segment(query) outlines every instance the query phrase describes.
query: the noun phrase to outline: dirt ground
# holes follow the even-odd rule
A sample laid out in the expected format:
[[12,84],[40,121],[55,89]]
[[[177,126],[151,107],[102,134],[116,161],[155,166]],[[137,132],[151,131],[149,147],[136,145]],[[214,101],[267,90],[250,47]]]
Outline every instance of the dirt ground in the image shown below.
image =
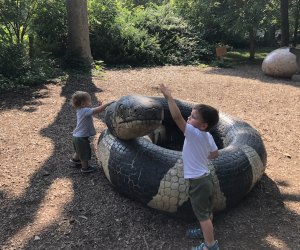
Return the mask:
[[[259,131],[264,141],[268,154],[267,171],[261,180],[238,206],[228,211],[215,216],[215,237],[219,240],[220,249],[300,249],[300,128],[300,83],[285,79],[275,79],[263,75],[259,65],[255,66],[241,66],[229,69],[186,67],[167,67],[128,69],[107,69],[101,76],[70,76],[65,82],[58,84],[49,83],[35,89],[17,94],[0,94],[0,118],[1,122],[0,139],[0,243],[1,249],[179,249],[189,249],[200,241],[185,238],[185,230],[197,223],[183,221],[155,211],[123,196],[113,189],[101,169],[94,174],[82,175],[79,171],[69,167],[69,159],[72,153],[71,133],[75,125],[75,113],[69,103],[72,93],[76,90],[84,90],[91,93],[94,105],[99,101],[108,102],[129,94],[138,94],[154,96],[160,95],[157,87],[159,83],[164,83],[172,89],[175,98],[213,105],[221,111],[243,119]],[[94,120],[97,132],[94,144],[106,125],[96,116]]]

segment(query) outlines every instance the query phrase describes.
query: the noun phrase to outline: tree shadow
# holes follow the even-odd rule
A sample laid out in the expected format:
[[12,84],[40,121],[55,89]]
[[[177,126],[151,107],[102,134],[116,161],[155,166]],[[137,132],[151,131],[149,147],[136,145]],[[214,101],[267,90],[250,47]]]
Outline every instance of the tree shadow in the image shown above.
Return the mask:
[[222,75],[226,76],[230,76],[258,80],[264,83],[272,84],[276,84],[291,85],[291,86],[299,88],[300,86],[300,81],[296,81],[289,78],[277,78],[265,75],[262,71],[261,68],[261,64],[257,65],[256,64],[250,65],[239,65],[235,66],[232,68],[213,68],[207,71],[206,74]]
[[289,195],[281,194],[279,189],[276,183],[265,174],[260,181],[240,204],[235,208],[225,213],[220,213],[216,218],[217,235],[220,235],[221,242],[225,243],[232,249],[296,249],[300,242],[297,232],[299,232],[300,226],[300,215],[290,209],[284,205],[284,201],[300,201],[299,195]]
[[[40,134],[44,137],[50,138],[53,144],[53,151],[49,157],[41,167],[31,176],[28,187],[22,196],[15,199],[9,198],[5,192],[0,191],[1,206],[0,211],[1,215],[6,215],[1,218],[1,227],[8,229],[0,233],[0,245],[6,244],[12,248],[16,247],[9,240],[15,236],[22,237],[27,239],[26,233],[21,231],[24,229],[36,231],[48,229],[46,223],[48,221],[51,226],[52,223],[49,217],[57,215],[57,210],[63,203],[67,208],[71,203],[63,201],[63,195],[59,195],[58,189],[68,184],[70,192],[74,192],[75,201],[81,201],[76,197],[78,188],[81,188],[82,183],[97,181],[99,178],[99,174],[92,177],[83,176],[78,170],[68,168],[69,164],[69,158],[73,152],[72,149],[71,134],[76,124],[76,114],[70,103],[71,96],[77,90],[88,91],[91,95],[93,104],[97,103],[97,99],[95,93],[103,91],[93,84],[91,74],[83,76],[69,76],[65,84],[62,88],[61,95],[66,99],[53,123],[44,129],[40,130]],[[36,110],[40,104],[40,99],[48,96],[48,91],[46,86],[39,86],[23,93],[14,93],[8,94],[2,99],[1,110],[14,109],[19,109],[25,112],[32,112]],[[28,239],[27,248],[33,249],[37,242],[32,240],[32,234]],[[51,209],[47,208],[43,209],[43,204],[49,204],[54,207],[51,215]],[[48,200],[54,200],[57,195],[62,204],[57,204]],[[45,211],[44,218],[39,218],[39,210]],[[44,226],[35,226],[37,219],[39,224],[43,224],[44,219],[46,224]],[[84,209],[84,205],[76,204],[79,209]],[[69,196],[68,200],[74,199]],[[17,248],[24,245],[20,244]]]
[[14,91],[12,92],[1,92],[0,95],[0,101],[1,99],[0,108],[0,112],[6,111],[7,110],[14,109],[21,110],[25,112],[35,112],[40,104],[40,99],[48,97],[48,92],[47,85],[43,84],[44,85],[38,85],[27,89]]
[[[28,187],[23,195],[15,199],[9,198],[5,192],[0,191],[1,204],[0,209],[1,219],[0,244],[3,249],[147,249],[189,249],[200,242],[193,240],[189,240],[184,237],[185,229],[192,224],[181,221],[147,208],[136,202],[119,195],[111,186],[104,176],[101,170],[91,175],[82,175],[79,170],[69,168],[69,158],[73,152],[71,140],[71,133],[76,123],[75,112],[69,102],[73,93],[77,90],[87,91],[91,94],[93,104],[97,101],[95,93],[102,91],[92,82],[92,76],[70,76],[62,88],[61,95],[65,100],[53,123],[40,131],[41,135],[50,139],[53,144],[53,151],[49,153],[49,157],[41,167],[32,175]],[[225,213],[217,215],[215,221],[216,235],[223,249],[271,249],[267,239],[271,236],[282,242],[289,249],[296,249],[299,244],[298,236],[289,232],[299,232],[299,215],[283,205],[283,200],[299,201],[299,196],[281,194],[277,185],[268,176],[264,175],[261,181],[238,206]],[[12,99],[6,107],[13,108],[17,99]],[[31,99],[28,94],[28,100],[24,99],[25,106]],[[38,106],[40,100],[41,96],[36,98]],[[61,211],[60,217],[54,211]],[[15,243],[11,242],[12,237]]]

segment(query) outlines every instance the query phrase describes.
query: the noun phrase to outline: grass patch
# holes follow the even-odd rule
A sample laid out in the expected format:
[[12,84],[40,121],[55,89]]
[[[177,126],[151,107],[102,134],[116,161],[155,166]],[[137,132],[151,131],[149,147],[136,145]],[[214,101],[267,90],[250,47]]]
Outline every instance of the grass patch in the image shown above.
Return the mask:
[[226,56],[223,57],[223,61],[216,59],[212,61],[208,64],[207,65],[203,64],[200,64],[199,67],[203,68],[207,66],[209,67],[230,68],[231,68],[238,65],[245,65],[249,64],[250,65],[257,64],[261,64],[265,57],[271,52],[277,48],[273,48],[268,47],[264,48],[260,48],[255,51],[255,60],[249,60],[250,54],[249,50],[243,49],[232,50],[227,52]]
[[248,64],[257,64],[262,63],[262,62],[267,55],[269,53],[275,49],[276,48],[259,48],[261,49],[257,49],[255,53],[255,59],[254,61],[250,61],[249,59],[250,55],[249,50],[244,50],[244,49],[229,51],[225,57],[224,58],[224,64],[229,64],[233,66],[235,65]]

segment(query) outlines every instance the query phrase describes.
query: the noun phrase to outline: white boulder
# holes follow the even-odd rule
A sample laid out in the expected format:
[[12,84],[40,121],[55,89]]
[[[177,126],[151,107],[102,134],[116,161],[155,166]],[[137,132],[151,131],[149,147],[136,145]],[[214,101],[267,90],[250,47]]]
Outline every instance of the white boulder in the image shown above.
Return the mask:
[[284,47],[275,50],[268,54],[264,60],[263,61],[262,66],[262,70],[264,74],[276,77],[291,77],[296,73],[298,72],[298,66],[296,60],[296,55],[290,52],[290,48],[288,47]]

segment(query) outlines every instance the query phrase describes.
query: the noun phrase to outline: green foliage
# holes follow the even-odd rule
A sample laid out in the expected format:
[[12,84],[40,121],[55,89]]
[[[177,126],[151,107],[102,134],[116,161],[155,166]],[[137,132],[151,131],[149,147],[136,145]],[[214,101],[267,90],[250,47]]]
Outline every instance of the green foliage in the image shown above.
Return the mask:
[[89,3],[88,7],[90,28],[90,36],[91,48],[94,59],[99,59],[103,60],[108,63],[111,63],[112,61],[117,62],[121,59],[119,55],[123,54],[119,50],[121,49],[121,45],[119,43],[119,28],[115,24],[115,19],[118,14],[118,7],[115,0],[91,0],[87,2]]
[[169,5],[160,6],[150,5],[141,14],[137,12],[135,23],[139,29],[146,29],[148,34],[157,39],[160,46],[160,51],[161,55],[159,59],[162,64],[181,64],[196,63],[201,60],[207,60],[211,54],[209,46],[204,41],[199,38],[200,35],[195,33],[184,19],[174,13],[174,12]]
[[[29,42],[28,35],[36,34],[35,31],[43,31],[44,33],[38,33],[38,38],[42,39],[44,34],[48,38],[39,43],[45,45],[51,36],[51,30],[53,35],[58,32],[52,27],[57,27],[59,22],[54,23],[50,26],[45,26],[45,25],[53,13],[47,16],[47,11],[51,10],[49,7],[50,1],[44,12],[41,12],[46,3],[41,0],[26,0],[22,1],[8,0],[0,0],[0,73],[0,90],[14,90],[26,87],[35,84],[42,83],[50,78],[55,77],[59,73],[55,61],[51,59],[41,50],[38,58],[29,58]],[[58,19],[56,14],[51,20],[54,20]],[[41,19],[35,22],[35,19],[40,17]],[[62,38],[58,36],[58,40],[62,40]],[[37,52],[38,46],[34,46]],[[53,5],[56,9],[58,7]]]
[[47,58],[36,58],[34,59],[28,59],[25,63],[27,64],[27,68],[26,73],[22,76],[19,77],[17,83],[21,84],[22,85],[33,85],[37,84],[42,83],[48,80],[56,77],[62,73],[58,66],[58,65],[55,60]]
[[0,44],[0,72],[3,72],[0,76],[0,89],[4,90],[17,89],[24,88],[24,87],[44,82],[51,78],[54,78],[62,72],[58,68],[56,62],[53,60],[45,58],[41,58],[31,59],[26,55],[24,48],[16,45],[10,45]]
[[55,57],[61,57],[65,55],[66,48],[67,44],[67,18],[66,9],[64,1],[58,0],[53,0],[51,1],[44,1],[40,3],[34,16],[32,21],[31,28],[31,33],[34,34],[34,39],[35,55],[38,56],[42,53],[45,52],[49,53]]
[[0,28],[3,40],[8,40],[12,43],[19,45],[19,46],[23,44],[25,36],[27,32],[30,22],[35,11],[37,7],[39,0],[24,0],[20,1],[12,0],[0,0]]
[[[154,4],[148,5],[146,7],[142,6],[133,7],[129,9],[121,4],[114,4],[111,2],[103,2],[100,7],[99,1],[91,3],[90,7],[94,11],[90,11],[91,35],[91,45],[94,58],[102,58],[106,63],[113,64],[149,65],[180,64],[196,63],[201,60],[207,60],[212,56],[211,47],[202,40],[199,35],[194,32],[186,21],[175,13],[169,5],[158,6]],[[104,14],[103,11],[110,10]],[[98,4],[97,8],[94,7]]]
[[26,57],[24,48],[21,47],[17,45],[5,43],[1,43],[0,46],[0,71],[4,77],[17,77],[24,74],[26,71],[26,67],[24,62]]
[[[250,63],[249,62],[249,51],[242,49],[238,49],[240,50],[229,51],[225,57],[224,61],[233,65]],[[254,62],[251,63],[262,63],[263,59],[267,56],[267,54],[274,50],[274,48],[270,48],[266,47],[267,48],[258,49],[256,52],[256,57]]]
[[14,91],[18,91],[29,88],[26,86],[16,83],[8,78],[0,74],[0,91],[3,92]]
[[[257,31],[267,31],[271,28],[279,28],[279,1],[273,0],[264,0],[260,1],[250,0],[241,1],[231,0],[222,1],[218,0],[200,0],[196,1],[186,0],[174,0],[174,5],[180,14],[186,18],[192,25],[201,31],[205,40],[212,44],[220,42],[232,45],[235,47],[249,47],[249,33],[253,31],[255,35]],[[254,37],[258,41],[259,37]]]
[[[67,42],[67,18],[65,2],[60,0],[0,0],[0,89],[18,88],[41,82],[57,75],[57,67],[55,61],[48,58],[57,58],[64,59],[69,68],[82,71],[101,71],[103,67],[103,61],[107,64],[122,64],[138,66],[142,65],[191,64],[209,63],[219,67],[227,67],[233,64],[248,62],[249,53],[239,51],[229,52],[222,63],[218,61],[213,61],[216,44],[220,43],[241,48],[247,47],[251,38],[270,47],[270,41],[279,25],[280,11],[278,0],[264,0],[260,1],[248,0],[244,1],[226,0],[173,0],[169,1],[157,0],[150,1],[140,0],[88,0],[88,6],[91,47],[94,60],[103,60],[91,65],[80,58],[74,53],[70,55],[66,54]],[[291,20],[296,23],[299,0],[292,0],[290,7],[294,14]],[[257,37],[258,31],[261,35],[265,31],[269,32],[267,37]],[[260,53],[256,53],[257,60],[261,60]],[[29,54],[34,56],[30,59]]]

